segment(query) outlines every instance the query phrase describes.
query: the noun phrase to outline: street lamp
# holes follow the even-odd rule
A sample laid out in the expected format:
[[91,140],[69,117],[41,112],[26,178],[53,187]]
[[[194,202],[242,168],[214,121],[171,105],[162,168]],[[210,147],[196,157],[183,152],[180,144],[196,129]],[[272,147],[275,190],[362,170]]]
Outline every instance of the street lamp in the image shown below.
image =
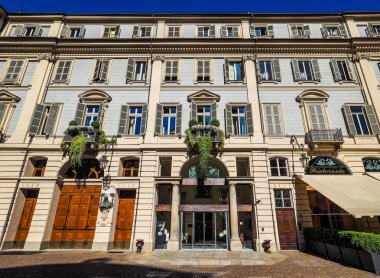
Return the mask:
[[293,150],[294,149],[296,145],[301,152],[300,159],[299,159],[303,168],[306,168],[308,164],[309,158],[304,152],[304,144],[299,144],[299,143],[295,135],[292,135],[290,140],[290,144],[293,146]]

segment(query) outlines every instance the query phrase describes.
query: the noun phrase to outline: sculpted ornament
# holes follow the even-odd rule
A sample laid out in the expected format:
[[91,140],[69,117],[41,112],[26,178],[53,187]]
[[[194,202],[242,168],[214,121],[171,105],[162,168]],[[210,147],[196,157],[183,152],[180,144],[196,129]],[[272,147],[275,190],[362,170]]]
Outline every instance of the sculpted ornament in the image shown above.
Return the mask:
[[155,61],[159,61],[164,62],[165,61],[165,57],[162,55],[153,55],[152,58],[153,63]]

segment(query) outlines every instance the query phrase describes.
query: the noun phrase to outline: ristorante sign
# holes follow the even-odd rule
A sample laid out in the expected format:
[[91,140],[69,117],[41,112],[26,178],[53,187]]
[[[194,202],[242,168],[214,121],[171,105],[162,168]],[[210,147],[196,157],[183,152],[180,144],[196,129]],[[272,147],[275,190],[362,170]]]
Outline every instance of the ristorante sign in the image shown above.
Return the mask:
[[315,175],[349,175],[352,173],[351,172],[348,168],[348,167],[340,163],[336,160],[332,158],[328,157],[318,157],[312,160],[311,160],[308,167],[306,167],[306,174]]

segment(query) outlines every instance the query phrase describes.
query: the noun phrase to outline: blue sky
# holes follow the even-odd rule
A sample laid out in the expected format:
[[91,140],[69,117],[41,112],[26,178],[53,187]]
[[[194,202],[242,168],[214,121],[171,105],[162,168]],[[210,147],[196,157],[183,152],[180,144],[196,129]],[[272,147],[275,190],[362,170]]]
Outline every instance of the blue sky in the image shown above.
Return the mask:
[[287,0],[237,0],[233,1],[229,0],[105,0],[6,0],[0,0],[0,4],[10,12],[44,12],[87,13],[185,13],[227,13],[270,12],[331,12],[354,11],[380,11],[380,0]]

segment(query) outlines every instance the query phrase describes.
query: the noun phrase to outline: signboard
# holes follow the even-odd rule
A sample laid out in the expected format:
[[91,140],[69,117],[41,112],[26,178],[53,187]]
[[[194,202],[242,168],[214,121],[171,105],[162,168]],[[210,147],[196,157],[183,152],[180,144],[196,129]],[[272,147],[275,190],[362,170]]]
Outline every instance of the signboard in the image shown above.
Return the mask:
[[164,232],[165,230],[165,221],[157,221],[156,230],[156,245],[159,246],[163,246],[165,244],[165,240],[166,236]]
[[380,160],[376,158],[374,158],[370,157],[372,158],[367,158],[363,160],[364,166],[366,172],[380,172]]
[[327,157],[318,157],[311,160],[308,167],[306,167],[306,174],[313,175],[350,175],[351,173],[347,166],[339,162],[333,158]]
[[229,205],[180,205],[179,207],[179,211],[188,212],[194,212],[192,211],[199,212],[211,212],[215,211],[220,212],[228,212],[229,210]]
[[182,185],[201,185],[199,186],[206,185],[211,186],[213,185],[222,186],[226,184],[225,179],[223,178],[214,178],[196,179],[191,179],[185,178],[183,179],[182,180]]

